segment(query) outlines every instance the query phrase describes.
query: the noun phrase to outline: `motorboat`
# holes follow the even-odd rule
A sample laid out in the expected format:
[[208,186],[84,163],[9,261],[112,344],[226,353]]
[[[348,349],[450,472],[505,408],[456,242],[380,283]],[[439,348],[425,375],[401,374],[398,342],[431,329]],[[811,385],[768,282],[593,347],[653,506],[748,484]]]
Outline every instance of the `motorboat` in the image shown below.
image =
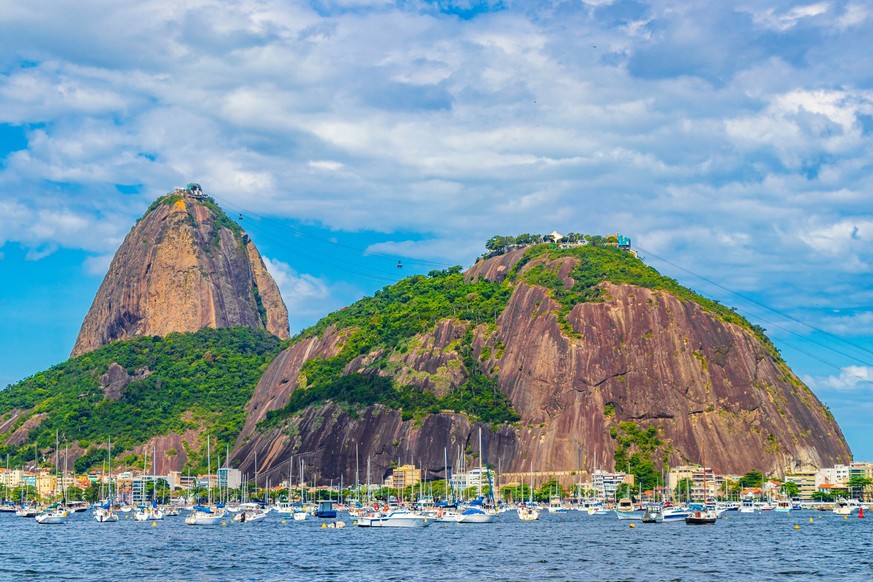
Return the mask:
[[40,509],[34,506],[26,505],[21,507],[15,512],[17,516],[22,517],[30,518],[34,518],[40,514]]
[[847,516],[860,509],[861,505],[859,501],[855,499],[851,499],[839,498],[833,507],[833,513],[838,515]]
[[662,512],[663,522],[670,522],[683,521],[689,514],[689,510],[684,507],[673,507],[663,508]]
[[637,509],[629,498],[622,498],[619,502],[615,509],[616,516],[621,520],[641,520],[645,512],[643,509]]
[[374,513],[370,513],[357,520],[356,524],[360,527],[386,527],[409,528],[416,528],[429,526],[434,521],[423,515],[413,513],[406,510],[395,510],[388,514]]
[[705,507],[697,506],[692,509],[685,519],[685,523],[688,525],[696,525],[715,524],[718,518],[717,513],[713,510]]
[[463,511],[458,519],[458,523],[492,523],[497,521],[499,514],[496,512],[487,511],[476,507],[469,507]]
[[645,510],[641,520],[644,523],[662,523],[664,519],[663,511],[661,507],[657,505],[649,505]]
[[319,503],[313,514],[315,517],[322,518],[337,518],[337,511],[335,507],[335,502],[330,500],[323,500],[319,502]]
[[225,512],[222,509],[214,512],[206,508],[194,508],[189,515],[185,519],[185,525],[219,525],[226,516]]

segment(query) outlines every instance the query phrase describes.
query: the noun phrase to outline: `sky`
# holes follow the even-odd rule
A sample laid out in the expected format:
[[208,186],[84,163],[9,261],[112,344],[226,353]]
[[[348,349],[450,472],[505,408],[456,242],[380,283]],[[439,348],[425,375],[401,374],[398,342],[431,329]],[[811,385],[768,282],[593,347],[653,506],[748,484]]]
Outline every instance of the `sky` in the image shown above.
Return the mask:
[[836,416],[857,460],[873,460],[873,430],[866,428],[873,409],[873,137],[873,7],[867,2],[710,1],[314,0],[173,1],[80,0],[76,3],[0,1],[0,387],[65,360],[116,248],[153,199],[194,180],[246,229],[264,256],[289,308],[292,332],[404,276],[473,262],[493,234],[566,232],[627,234],[646,262],[679,282],[733,307],[766,329],[788,362]]

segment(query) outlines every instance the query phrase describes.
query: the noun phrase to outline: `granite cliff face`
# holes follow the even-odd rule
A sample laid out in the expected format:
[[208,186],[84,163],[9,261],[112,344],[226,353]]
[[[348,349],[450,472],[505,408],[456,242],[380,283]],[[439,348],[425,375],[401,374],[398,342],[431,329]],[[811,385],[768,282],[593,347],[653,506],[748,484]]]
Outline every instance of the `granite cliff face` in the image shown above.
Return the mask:
[[[401,412],[379,403],[357,410],[330,400],[318,403],[277,422],[263,422],[269,411],[283,408],[296,390],[309,389],[301,368],[309,360],[335,358],[356,331],[331,325],[285,350],[266,371],[247,406],[248,419],[232,456],[246,470],[252,470],[256,454],[260,473],[281,476],[292,456],[308,459],[306,464],[323,479],[353,478],[356,451],[361,460],[370,459],[376,480],[389,470],[392,462],[415,462],[437,478],[442,474],[445,448],[451,462],[459,452],[476,455],[478,427],[484,430],[489,463],[505,472],[525,473],[533,461],[534,471],[555,472],[614,468],[616,456],[628,457],[637,445],[622,439],[632,430],[653,428],[660,441],[652,457],[659,465],[665,458],[670,465],[701,461],[705,452],[707,464],[719,472],[740,474],[752,470],[781,473],[800,466],[827,466],[852,459],[837,423],[812,392],[794,375],[767,340],[739,318],[713,312],[711,306],[661,289],[603,279],[597,285],[600,300],[564,304],[555,297],[574,288],[581,258],[573,255],[530,258],[523,249],[477,263],[465,275],[467,282],[481,278],[510,286],[512,293],[492,324],[461,316],[440,318],[434,325],[395,347],[366,350],[344,363],[343,374],[386,375],[397,384],[413,384],[439,396],[457,389],[471,376],[470,363],[496,381],[497,389],[508,397],[521,420],[510,424],[475,422],[465,413],[438,411],[404,420]],[[560,283],[555,287],[537,283],[545,272]]]
[[208,327],[244,326],[263,329],[283,339],[289,337],[288,313],[276,284],[268,272],[259,253],[244,231],[224,214],[212,200],[198,190],[181,190],[160,198],[133,228],[116,253],[106,276],[83,323],[72,353],[75,357],[110,342],[145,335],[165,335],[172,332],[192,332]]

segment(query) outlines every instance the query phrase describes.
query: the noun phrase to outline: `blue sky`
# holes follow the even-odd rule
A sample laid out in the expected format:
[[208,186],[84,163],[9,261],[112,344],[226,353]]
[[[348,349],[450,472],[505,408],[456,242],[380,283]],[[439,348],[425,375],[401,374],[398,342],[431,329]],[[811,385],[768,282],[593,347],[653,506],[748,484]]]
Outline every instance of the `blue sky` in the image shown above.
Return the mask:
[[83,0],[67,7],[43,0],[0,1],[0,311],[0,386],[65,360],[114,250],[153,198],[195,179],[247,228],[283,289],[294,330],[404,275],[473,261],[492,234],[561,231],[628,234],[649,263],[688,286],[731,305],[767,329],[787,360],[836,415],[857,458],[873,460],[873,433],[865,426],[873,408],[873,185],[873,53],[866,48],[873,33],[873,10],[867,2],[553,1],[549,2],[321,0],[163,1]]

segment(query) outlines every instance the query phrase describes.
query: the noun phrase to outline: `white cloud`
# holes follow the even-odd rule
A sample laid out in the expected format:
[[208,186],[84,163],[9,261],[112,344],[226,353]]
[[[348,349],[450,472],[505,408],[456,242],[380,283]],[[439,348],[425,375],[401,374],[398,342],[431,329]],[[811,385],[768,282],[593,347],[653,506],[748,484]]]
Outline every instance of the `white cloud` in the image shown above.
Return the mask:
[[873,390],[873,367],[867,366],[848,366],[841,368],[839,375],[833,375],[822,378],[805,377],[805,381],[811,386],[815,387],[821,390],[850,391],[868,391]]
[[[28,148],[0,159],[0,244],[20,243],[34,259],[56,248],[82,249],[91,254],[84,271],[98,275],[134,221],[154,197],[192,180],[245,213],[279,221],[289,217],[351,246],[346,262],[361,260],[361,248],[409,258],[405,265],[470,263],[492,234],[559,231],[626,232],[643,248],[727,286],[806,316],[809,306],[858,310],[870,305],[871,232],[873,228],[869,171],[873,164],[873,93],[868,88],[873,55],[866,47],[871,31],[870,8],[863,2],[659,2],[505,3],[505,9],[467,20],[441,14],[433,3],[368,1],[310,2],[287,0],[152,2],[84,0],[69,10],[41,0],[10,5],[1,23],[0,122],[24,126]],[[290,308],[314,318],[364,293],[338,283],[349,276],[341,270],[313,275],[277,242],[270,263]],[[694,278],[663,263],[662,270],[695,286]],[[142,194],[119,194],[114,185],[137,185]]]

